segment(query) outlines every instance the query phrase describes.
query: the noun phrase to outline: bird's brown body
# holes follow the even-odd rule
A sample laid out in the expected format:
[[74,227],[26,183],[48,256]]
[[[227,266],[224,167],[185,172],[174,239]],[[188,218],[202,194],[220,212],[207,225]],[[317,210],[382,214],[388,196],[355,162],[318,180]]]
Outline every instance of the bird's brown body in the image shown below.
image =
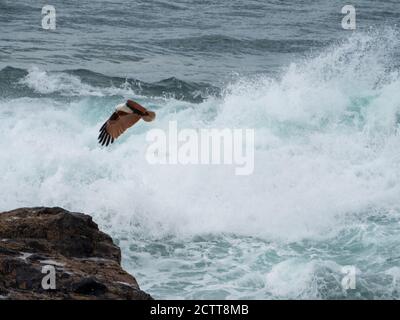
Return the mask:
[[98,139],[100,144],[107,146],[120,136],[124,132],[129,128],[135,124],[141,119],[147,122],[153,121],[155,117],[155,113],[146,109],[138,103],[131,100],[127,100],[127,102],[118,106],[115,111],[107,121],[103,125],[100,130],[100,133]]

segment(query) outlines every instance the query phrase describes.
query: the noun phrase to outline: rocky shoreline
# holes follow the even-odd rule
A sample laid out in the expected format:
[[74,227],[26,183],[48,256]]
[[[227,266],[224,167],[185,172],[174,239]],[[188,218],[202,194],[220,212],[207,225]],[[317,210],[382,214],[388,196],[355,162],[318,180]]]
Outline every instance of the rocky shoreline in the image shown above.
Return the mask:
[[114,244],[110,236],[100,231],[97,225],[88,214],[70,212],[58,207],[52,208],[38,207],[36,208],[22,208],[0,213],[0,298],[13,300],[26,299],[75,299],[79,300],[112,299],[147,300],[152,299],[150,295],[141,290],[135,278],[122,269],[120,248]]

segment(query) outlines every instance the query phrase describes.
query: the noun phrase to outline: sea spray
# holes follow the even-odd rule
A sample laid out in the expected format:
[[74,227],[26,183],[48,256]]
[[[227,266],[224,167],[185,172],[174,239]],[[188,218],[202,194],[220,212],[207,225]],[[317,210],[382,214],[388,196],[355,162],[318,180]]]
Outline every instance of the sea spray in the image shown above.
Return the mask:
[[[399,127],[400,97],[397,89],[400,82],[394,59],[399,38],[394,30],[384,30],[377,33],[356,33],[347,40],[308,58],[292,62],[277,78],[266,74],[241,79],[228,85],[222,97],[211,97],[200,104],[162,98],[162,89],[158,96],[137,97],[135,91],[117,87],[100,87],[64,73],[55,73],[34,68],[13,85],[25,95],[16,97],[3,95],[0,101],[1,141],[0,210],[39,205],[54,206],[91,213],[96,221],[118,241],[124,253],[124,266],[135,271],[143,288],[160,298],[398,298],[400,273],[398,266],[399,249],[398,242],[400,214],[400,153]],[[98,129],[115,104],[131,95],[156,108],[158,116],[153,128],[166,130],[172,118],[186,128],[255,128],[254,174],[247,176],[235,176],[227,166],[150,166],[145,159],[147,126],[139,123],[107,151],[98,147],[96,140]],[[356,290],[343,291],[341,269],[349,264],[359,268]]]

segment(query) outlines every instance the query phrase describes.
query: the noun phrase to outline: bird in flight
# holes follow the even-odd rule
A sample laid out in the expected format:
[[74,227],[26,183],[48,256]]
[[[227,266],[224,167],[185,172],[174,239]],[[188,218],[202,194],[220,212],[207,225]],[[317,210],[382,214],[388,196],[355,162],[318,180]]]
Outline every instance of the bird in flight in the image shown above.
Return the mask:
[[107,146],[120,136],[124,132],[129,128],[135,124],[141,119],[147,122],[150,122],[154,120],[156,116],[154,112],[146,109],[142,106],[136,102],[132,100],[127,100],[127,102],[116,106],[116,110],[111,116],[103,125],[100,129],[100,133],[98,137],[99,143],[104,146]]

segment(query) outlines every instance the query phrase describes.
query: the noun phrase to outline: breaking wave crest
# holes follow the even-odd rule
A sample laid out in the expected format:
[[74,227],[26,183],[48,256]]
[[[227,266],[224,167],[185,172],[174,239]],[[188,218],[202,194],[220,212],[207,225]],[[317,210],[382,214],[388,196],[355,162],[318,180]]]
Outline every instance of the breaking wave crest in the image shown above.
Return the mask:
[[[221,94],[210,94],[210,86],[183,83],[173,78],[156,84],[138,84],[137,80],[110,78],[87,71],[52,73],[37,69],[27,70],[8,68],[0,72],[1,82],[11,73],[16,76],[3,85],[0,107],[1,128],[0,187],[0,209],[39,205],[58,206],[89,213],[118,240],[126,254],[124,264],[135,271],[145,289],[163,297],[218,298],[311,298],[344,297],[340,287],[340,267],[349,263],[361,270],[360,286],[354,297],[398,297],[399,270],[395,263],[400,254],[396,241],[400,230],[400,141],[399,132],[400,110],[400,79],[394,58],[398,51],[399,35],[393,29],[376,32],[355,34],[345,41],[288,66],[278,77],[260,76],[240,79],[228,85]],[[256,133],[255,170],[252,176],[235,176],[230,166],[151,166],[144,159],[146,124],[137,125],[108,150],[102,149],[96,144],[97,130],[117,102],[130,96],[158,111],[158,117],[153,126],[166,129],[170,120],[177,120],[180,128],[254,128]],[[377,271],[375,262],[378,258],[384,265]]]

